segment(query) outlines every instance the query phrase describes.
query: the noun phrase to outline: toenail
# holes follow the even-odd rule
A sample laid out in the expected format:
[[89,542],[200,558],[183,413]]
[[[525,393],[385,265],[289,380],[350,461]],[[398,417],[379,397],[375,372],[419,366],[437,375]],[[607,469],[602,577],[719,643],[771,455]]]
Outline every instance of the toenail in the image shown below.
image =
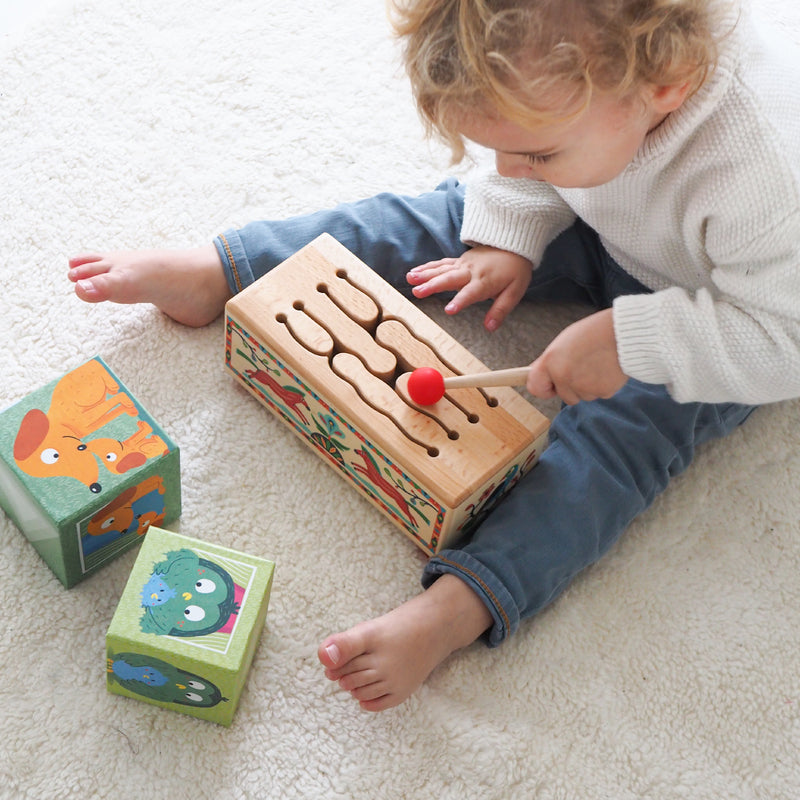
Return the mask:
[[96,294],[96,290],[94,285],[91,280],[78,280],[77,284],[82,290],[85,294],[90,295]]
[[340,657],[340,652],[338,647],[334,644],[329,644],[331,645],[326,646],[325,651],[329,658],[334,665],[338,664]]

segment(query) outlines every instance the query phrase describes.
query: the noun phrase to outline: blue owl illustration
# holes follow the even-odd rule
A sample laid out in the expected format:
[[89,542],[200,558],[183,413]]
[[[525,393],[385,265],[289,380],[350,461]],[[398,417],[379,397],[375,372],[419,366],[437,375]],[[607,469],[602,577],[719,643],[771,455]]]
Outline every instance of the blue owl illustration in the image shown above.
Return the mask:
[[182,705],[198,707],[212,707],[221,702],[228,702],[227,698],[223,697],[218,687],[210,681],[152,656],[133,653],[121,653],[108,656],[108,681],[114,681],[132,693],[154,700]]

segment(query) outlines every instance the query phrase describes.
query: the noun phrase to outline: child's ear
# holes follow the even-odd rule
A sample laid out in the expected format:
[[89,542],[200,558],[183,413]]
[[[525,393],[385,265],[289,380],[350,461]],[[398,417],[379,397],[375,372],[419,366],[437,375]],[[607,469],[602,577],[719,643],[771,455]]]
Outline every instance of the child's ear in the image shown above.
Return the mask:
[[677,110],[685,100],[689,93],[691,83],[687,82],[683,84],[673,85],[654,85],[650,87],[650,91],[651,101],[656,111],[666,114]]

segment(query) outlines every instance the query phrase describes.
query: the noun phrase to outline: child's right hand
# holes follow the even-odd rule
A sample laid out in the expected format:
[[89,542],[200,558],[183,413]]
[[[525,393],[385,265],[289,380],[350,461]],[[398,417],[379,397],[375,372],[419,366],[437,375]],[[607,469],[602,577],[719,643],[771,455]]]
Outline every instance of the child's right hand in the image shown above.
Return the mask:
[[457,295],[444,307],[447,314],[455,314],[473,303],[489,299],[494,300],[485,317],[484,324],[488,331],[495,331],[521,299],[530,283],[533,266],[529,260],[517,254],[496,248],[480,245],[472,248],[458,258],[448,258],[420,265],[408,271],[407,281],[414,286],[413,293],[417,298],[423,298],[442,291],[455,291]]

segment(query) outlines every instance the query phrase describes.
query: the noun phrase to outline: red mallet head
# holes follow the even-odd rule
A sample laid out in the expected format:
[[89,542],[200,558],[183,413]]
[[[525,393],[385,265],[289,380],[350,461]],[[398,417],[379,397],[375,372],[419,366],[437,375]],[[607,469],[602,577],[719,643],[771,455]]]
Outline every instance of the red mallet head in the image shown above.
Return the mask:
[[444,378],[438,370],[430,367],[424,367],[413,370],[409,377],[407,385],[410,398],[416,404],[425,406],[435,404],[444,396],[445,391]]

